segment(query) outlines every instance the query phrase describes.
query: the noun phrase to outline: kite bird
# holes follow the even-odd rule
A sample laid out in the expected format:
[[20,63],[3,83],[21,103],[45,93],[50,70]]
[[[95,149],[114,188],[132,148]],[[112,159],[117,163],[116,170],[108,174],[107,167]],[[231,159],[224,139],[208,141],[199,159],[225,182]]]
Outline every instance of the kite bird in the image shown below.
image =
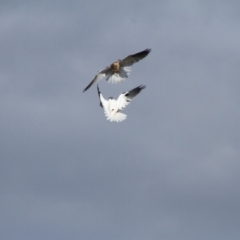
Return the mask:
[[122,60],[118,60],[110,65],[104,69],[99,71],[98,73],[90,83],[83,91],[84,92],[90,88],[94,83],[106,77],[106,81],[110,83],[117,83],[122,81],[129,76],[131,70],[131,66],[135,63],[141,60],[147,56],[151,51],[151,49],[145,49],[145,50],[135,54],[127,56],[127,57]]
[[127,92],[120,94],[117,100],[113,99],[113,97],[109,97],[109,99],[107,100],[103,97],[99,89],[98,84],[97,86],[98,93],[100,100],[100,105],[103,109],[107,120],[118,122],[124,121],[127,117],[127,115],[122,113],[121,112],[122,109],[126,107],[135,96],[139,94],[142,90],[146,88],[146,86],[145,85],[141,85]]

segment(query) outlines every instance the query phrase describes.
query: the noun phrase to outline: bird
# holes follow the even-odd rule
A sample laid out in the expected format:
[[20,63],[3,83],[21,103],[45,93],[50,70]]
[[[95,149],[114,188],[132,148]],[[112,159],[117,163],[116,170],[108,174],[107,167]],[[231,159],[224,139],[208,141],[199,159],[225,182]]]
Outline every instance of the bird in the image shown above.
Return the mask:
[[124,121],[127,117],[128,116],[120,111],[127,106],[135,96],[137,96],[142,90],[146,88],[146,86],[145,85],[141,85],[127,92],[122,92],[124,93],[120,94],[116,101],[113,97],[109,97],[109,99],[108,100],[104,99],[104,98],[99,89],[99,87],[97,84],[97,89],[100,101],[100,106],[103,108],[105,116],[106,116],[107,120],[111,121],[112,122],[120,122]]
[[131,66],[135,63],[141,60],[147,56],[151,51],[151,49],[146,49],[143,51],[139,52],[135,54],[130,55],[125,58],[121,60],[118,60],[114,62],[109,66],[102,70],[98,71],[97,75],[94,78],[90,83],[83,91],[84,92],[88,90],[94,83],[106,77],[106,81],[110,83],[118,83],[122,81],[129,76],[131,70]]

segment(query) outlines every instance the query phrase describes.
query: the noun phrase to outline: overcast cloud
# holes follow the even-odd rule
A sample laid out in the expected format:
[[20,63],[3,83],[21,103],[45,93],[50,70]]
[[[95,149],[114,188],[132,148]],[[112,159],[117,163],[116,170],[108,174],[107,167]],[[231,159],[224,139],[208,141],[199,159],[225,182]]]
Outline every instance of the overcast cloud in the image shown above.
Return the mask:
[[[31,1],[1,1],[0,6],[0,201],[0,238],[4,240],[70,240],[81,239],[96,240],[237,240],[240,235],[240,89],[240,2],[236,0],[222,1],[178,0],[120,1]],[[101,81],[99,86],[105,98],[114,97],[141,84],[146,84],[147,88],[138,95],[124,111],[129,117],[122,123],[107,122],[100,105],[95,84],[87,92],[81,93],[98,71],[118,59],[150,47],[153,51],[144,59],[133,66],[130,77],[122,83],[114,85]]]

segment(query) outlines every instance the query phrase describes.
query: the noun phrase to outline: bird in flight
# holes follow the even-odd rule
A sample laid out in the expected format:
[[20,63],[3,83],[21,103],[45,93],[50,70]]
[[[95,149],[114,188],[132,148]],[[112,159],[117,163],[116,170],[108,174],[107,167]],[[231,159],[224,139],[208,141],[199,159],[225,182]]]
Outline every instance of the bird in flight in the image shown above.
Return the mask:
[[103,97],[99,89],[98,84],[97,87],[98,93],[100,100],[100,106],[103,108],[105,116],[106,116],[107,120],[111,121],[119,122],[124,121],[127,117],[127,115],[122,113],[121,112],[122,109],[126,107],[135,96],[139,94],[142,90],[146,88],[146,86],[145,85],[141,85],[127,92],[120,94],[117,100],[113,99],[113,97],[109,97],[109,99],[107,100]]
[[106,77],[106,81],[110,83],[117,83],[122,81],[129,76],[131,70],[131,66],[135,63],[141,60],[147,56],[151,51],[151,49],[144,49],[146,50],[128,56],[122,60],[118,60],[114,62],[109,66],[104,69],[99,71],[92,81],[90,83],[83,91],[84,92],[90,88],[94,83]]

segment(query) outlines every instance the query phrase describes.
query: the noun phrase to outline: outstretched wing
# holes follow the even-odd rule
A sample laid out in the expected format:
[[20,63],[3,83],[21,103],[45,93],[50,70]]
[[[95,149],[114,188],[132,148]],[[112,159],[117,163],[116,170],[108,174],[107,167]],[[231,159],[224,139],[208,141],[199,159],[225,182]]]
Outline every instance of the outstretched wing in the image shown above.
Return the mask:
[[98,73],[90,83],[83,91],[84,92],[88,90],[94,83],[102,79],[110,74],[111,74],[111,69],[108,67],[104,69],[98,72]]
[[105,99],[104,98],[101,93],[97,84],[97,89],[100,101],[100,105],[104,110],[105,112],[108,108],[108,101]]
[[125,58],[120,62],[120,66],[123,67],[131,66],[135,63],[141,60],[147,56],[151,51],[151,49],[145,49],[145,50],[135,54],[131,55],[130,55]]
[[120,110],[126,107],[135,96],[139,94],[142,90],[146,88],[146,86],[145,85],[141,85],[127,92],[122,93],[118,98],[117,101],[118,107]]

